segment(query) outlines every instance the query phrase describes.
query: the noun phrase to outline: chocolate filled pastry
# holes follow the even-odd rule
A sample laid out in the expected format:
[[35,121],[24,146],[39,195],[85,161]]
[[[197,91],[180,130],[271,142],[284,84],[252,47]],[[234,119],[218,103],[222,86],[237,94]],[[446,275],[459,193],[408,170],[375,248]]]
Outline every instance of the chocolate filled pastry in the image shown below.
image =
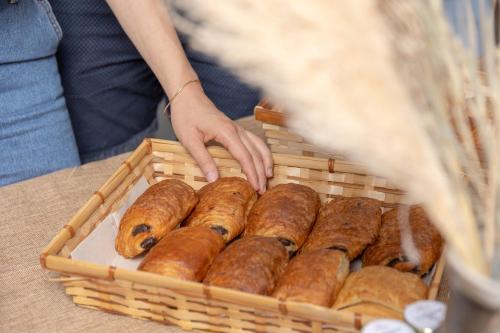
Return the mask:
[[269,295],[274,288],[278,279],[283,272],[288,261],[288,255],[284,246],[276,238],[258,237],[250,237],[237,240],[226,248],[222,253],[218,255],[210,269],[204,281],[210,285],[234,289],[254,294]]
[[404,273],[390,267],[378,266],[363,267],[360,271],[351,273],[347,278],[335,301],[333,308],[337,310],[360,313],[377,317],[388,317],[392,318],[403,319],[403,315],[405,306],[419,300],[425,299],[427,295],[427,286],[417,275],[409,273]]
[[[362,257],[363,266],[377,265],[381,265],[393,267],[401,271],[414,273],[421,275],[426,273],[440,257],[442,249],[443,241],[438,231],[431,223],[422,208],[418,206],[413,206],[407,212],[401,212],[402,208],[408,210],[407,207],[390,210],[382,215],[382,223],[378,239],[366,249]],[[409,237],[411,231],[411,238],[415,247],[418,252],[418,258],[411,259],[406,254],[401,243],[401,234],[399,217],[408,218],[408,223],[401,224],[409,227],[407,233]]]
[[351,198],[346,197],[333,199],[322,207],[312,231],[301,250],[302,252],[306,252],[324,248],[340,250],[346,252],[349,260],[353,260],[370,244],[375,241],[378,235],[381,223],[381,205],[380,201],[372,199],[360,197]]
[[316,217],[318,211],[321,204],[319,196],[314,190],[306,186],[297,184],[290,183],[288,184],[280,184],[270,189],[259,198],[250,212],[247,228],[245,230],[244,237],[251,236],[259,236],[274,237],[278,238],[287,249],[290,255],[294,253],[301,247],[310,231]]
[[115,240],[115,246],[118,253],[125,257],[129,258],[134,257],[149,249],[177,225],[188,216],[191,211],[198,201],[195,191],[187,184],[179,180],[172,179],[161,181],[149,187],[127,210],[121,220],[119,228],[118,234]]
[[183,280],[198,281],[202,281],[215,258],[224,247],[225,243],[222,237],[217,233],[207,228],[201,227],[188,227],[186,228],[180,228],[168,234],[151,249],[140,264],[138,270],[150,272]]
[[199,198],[199,202],[192,213],[187,222],[187,226],[203,226],[211,228],[222,235],[227,242],[238,236],[244,229],[246,225],[249,212],[254,203],[257,199],[257,194],[248,181],[239,177],[228,177],[221,178],[214,182],[206,185],[198,192]]
[[349,261],[345,253],[337,250],[321,249],[313,251],[299,254],[291,260],[280,279],[276,288],[273,293],[273,296],[281,300],[285,300],[315,304],[326,307],[331,307],[334,301],[336,296],[349,272]]

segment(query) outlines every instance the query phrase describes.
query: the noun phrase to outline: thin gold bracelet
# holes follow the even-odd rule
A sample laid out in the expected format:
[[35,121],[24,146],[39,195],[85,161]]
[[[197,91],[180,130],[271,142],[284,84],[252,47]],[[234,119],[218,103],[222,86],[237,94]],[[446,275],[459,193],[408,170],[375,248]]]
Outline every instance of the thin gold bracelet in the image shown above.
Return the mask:
[[169,111],[168,113],[169,108],[174,100],[185,88],[187,86],[190,84],[195,83],[197,82],[201,84],[201,81],[198,79],[195,79],[188,81],[182,85],[182,87],[176,91],[165,107],[163,111],[164,114],[169,117],[170,115]]

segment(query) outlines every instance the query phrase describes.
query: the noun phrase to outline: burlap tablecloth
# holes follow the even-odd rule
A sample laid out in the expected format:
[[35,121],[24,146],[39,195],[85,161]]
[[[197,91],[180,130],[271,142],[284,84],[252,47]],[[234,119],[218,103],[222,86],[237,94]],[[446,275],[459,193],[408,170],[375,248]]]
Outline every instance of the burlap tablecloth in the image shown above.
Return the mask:
[[161,330],[167,332],[183,332],[182,330],[169,326],[163,326],[159,324],[82,308],[75,306],[60,283],[48,280],[56,274],[43,270],[40,266],[38,257],[43,247],[45,247],[58,231],[119,166],[129,154],[124,154],[113,158],[72,169],[68,169],[0,189],[0,285],[0,332],[153,332]]

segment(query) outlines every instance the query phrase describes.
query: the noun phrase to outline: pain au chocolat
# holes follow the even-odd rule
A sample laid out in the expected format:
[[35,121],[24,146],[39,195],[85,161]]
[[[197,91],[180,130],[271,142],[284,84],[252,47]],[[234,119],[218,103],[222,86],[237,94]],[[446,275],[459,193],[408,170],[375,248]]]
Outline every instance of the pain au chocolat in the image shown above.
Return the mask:
[[347,278],[335,301],[333,308],[337,310],[360,313],[378,317],[386,317],[402,319],[405,306],[416,301],[427,298],[427,287],[423,281],[415,274],[401,272],[393,268],[382,266],[363,267],[360,271],[351,273]]
[[215,258],[224,247],[225,243],[221,235],[210,229],[202,227],[184,227],[171,232],[156,244],[147,254],[138,269],[140,270],[180,279],[194,281],[202,281]]
[[273,293],[273,296],[281,300],[285,300],[308,303],[327,307],[331,307],[349,272],[349,261],[345,253],[337,250],[321,249],[299,254],[292,259],[280,279],[276,288]]
[[228,242],[238,236],[244,229],[247,223],[247,218],[251,208],[257,199],[257,194],[248,181],[239,177],[228,177],[221,178],[214,182],[206,185],[198,192],[199,202],[192,213],[187,222],[187,226],[204,226],[212,229],[221,234],[227,243]]
[[349,260],[352,260],[362,253],[365,247],[375,241],[378,235],[381,223],[381,205],[380,201],[372,199],[360,197],[349,198],[348,196],[343,198],[334,198],[323,206],[320,211],[316,222],[302,249],[303,253],[320,249],[334,249],[346,252]]
[[[410,207],[402,207],[385,212],[382,216],[382,223],[378,239],[366,249],[362,257],[363,266],[380,265],[389,266],[405,272],[411,272],[422,275],[429,271],[435,262],[439,259],[442,249],[443,241],[438,231],[431,223],[423,209],[417,205]],[[418,253],[418,258],[413,260],[406,254],[401,242],[401,237],[400,218],[407,219],[408,231],[411,232],[411,239]]]
[[254,236],[240,239],[233,242],[221,253],[217,256],[204,281],[206,284],[216,286],[234,289],[254,294],[269,295],[275,287],[276,283],[283,272],[288,261],[288,255],[284,246],[275,238]]
[[187,184],[179,180],[170,179],[161,181],[149,187],[127,210],[121,220],[119,228],[118,234],[115,240],[115,246],[118,253],[125,257],[129,258],[134,257],[149,249],[188,216],[191,211],[198,201],[195,191]]
[[289,254],[293,254],[301,247],[310,231],[315,219],[321,204],[319,196],[314,190],[304,185],[290,183],[288,184],[280,184],[270,189],[261,196],[257,201],[250,212],[248,224],[243,237],[256,236],[276,237],[287,249]]

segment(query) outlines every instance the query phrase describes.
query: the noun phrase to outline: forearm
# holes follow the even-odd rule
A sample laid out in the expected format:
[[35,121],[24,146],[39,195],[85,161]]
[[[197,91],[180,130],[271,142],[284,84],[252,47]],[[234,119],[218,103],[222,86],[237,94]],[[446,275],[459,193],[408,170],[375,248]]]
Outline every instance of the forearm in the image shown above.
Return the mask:
[[186,56],[170,18],[167,5],[161,0],[149,0],[145,1],[129,0],[106,0],[129,37],[153,71],[159,80],[168,96],[171,97],[184,83],[197,77]]
[[[236,125],[215,106],[205,94],[200,85],[189,85],[170,106],[172,124],[177,137],[197,161],[207,180],[214,181],[218,176],[218,169],[213,159],[205,147],[205,143],[214,140],[224,145],[240,164],[249,181],[255,189],[263,193],[266,187],[266,176],[271,178],[273,165],[272,156],[265,143],[256,136]],[[167,5],[161,0],[106,0],[129,37],[153,71],[170,99],[174,96],[175,92],[187,82],[198,77],[188,61],[169,16]]]

